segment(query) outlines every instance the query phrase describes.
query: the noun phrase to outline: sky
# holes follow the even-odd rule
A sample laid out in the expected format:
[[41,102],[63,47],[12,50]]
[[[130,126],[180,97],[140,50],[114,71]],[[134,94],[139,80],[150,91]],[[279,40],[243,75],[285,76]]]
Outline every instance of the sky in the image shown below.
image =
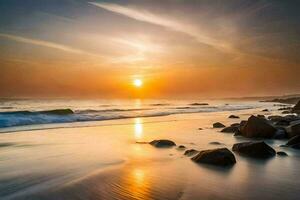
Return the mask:
[[[300,93],[300,1],[292,0],[144,0],[88,0],[0,0],[0,97],[63,97],[96,98],[207,98],[279,95]],[[140,88],[132,84],[137,78],[144,83]]]

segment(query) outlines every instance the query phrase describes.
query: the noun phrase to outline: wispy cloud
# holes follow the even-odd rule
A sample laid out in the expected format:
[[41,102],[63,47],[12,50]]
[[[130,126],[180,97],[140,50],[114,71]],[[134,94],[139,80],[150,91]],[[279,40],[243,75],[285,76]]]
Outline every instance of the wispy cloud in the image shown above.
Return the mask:
[[174,31],[186,34],[195,39],[200,43],[211,46],[219,50],[230,52],[234,51],[233,50],[232,46],[224,41],[217,40],[192,26],[185,24],[175,20],[166,18],[166,17],[151,13],[151,12],[135,8],[123,6],[118,4],[108,3],[103,3],[89,2],[93,5],[112,12],[117,13],[136,20],[153,24],[161,26],[169,29]]
[[64,45],[52,42],[41,40],[33,39],[15,35],[0,33],[0,37],[15,41],[19,42],[26,43],[34,45],[46,47],[54,49],[60,50],[71,53],[80,54],[86,54],[94,56],[97,56],[95,55],[85,51]]

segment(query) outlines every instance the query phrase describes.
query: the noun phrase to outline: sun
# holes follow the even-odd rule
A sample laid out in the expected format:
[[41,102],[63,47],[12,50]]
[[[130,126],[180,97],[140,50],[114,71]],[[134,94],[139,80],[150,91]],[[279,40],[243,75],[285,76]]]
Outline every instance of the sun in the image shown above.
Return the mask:
[[139,88],[140,87],[144,84],[143,83],[141,79],[134,79],[133,84],[134,86]]

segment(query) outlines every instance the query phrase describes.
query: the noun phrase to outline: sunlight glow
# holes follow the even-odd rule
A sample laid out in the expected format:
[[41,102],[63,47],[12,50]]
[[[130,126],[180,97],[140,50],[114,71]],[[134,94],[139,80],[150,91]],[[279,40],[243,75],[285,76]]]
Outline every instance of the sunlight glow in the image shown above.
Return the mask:
[[133,85],[136,87],[140,87],[144,84],[143,83],[141,79],[136,79],[133,81]]

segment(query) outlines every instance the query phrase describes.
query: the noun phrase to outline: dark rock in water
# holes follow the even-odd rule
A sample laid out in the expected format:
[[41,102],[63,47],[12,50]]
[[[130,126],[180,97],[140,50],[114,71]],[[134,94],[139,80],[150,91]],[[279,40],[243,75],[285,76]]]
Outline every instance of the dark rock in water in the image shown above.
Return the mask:
[[234,123],[229,126],[233,127],[239,127],[240,125],[240,123]]
[[235,115],[231,115],[227,118],[240,118],[240,117]]
[[207,103],[193,103],[188,105],[195,106],[205,106],[210,104]]
[[285,111],[283,111],[282,114],[290,114],[292,112],[287,110]]
[[239,127],[235,126],[228,126],[230,127],[226,127],[221,130],[221,132],[226,133],[234,133],[238,131],[239,129]]
[[169,140],[162,139],[164,140],[154,140],[150,142],[150,144],[156,147],[161,148],[176,146],[176,145],[173,141]]
[[287,137],[287,133],[286,133],[285,129],[279,128],[281,129],[278,129],[273,137],[273,139],[285,139]]
[[297,104],[293,107],[292,112],[295,113],[300,114],[300,99]]
[[270,116],[267,118],[273,122],[277,122],[285,119],[283,118],[285,117],[277,115],[273,115],[271,116]]
[[219,122],[217,122],[213,124],[213,128],[224,128],[225,126],[225,125]]
[[210,142],[209,144],[217,145],[221,145],[223,143],[217,142]]
[[269,112],[269,110],[268,109],[264,109],[261,111],[265,112]]
[[294,121],[296,122],[291,122],[289,126],[287,127],[286,127],[288,138],[291,138],[295,136],[300,135],[300,121]]
[[245,124],[246,125],[241,126],[240,131],[242,136],[250,138],[272,138],[275,134],[277,130],[274,126],[269,123],[266,119],[260,118],[252,115]]
[[288,154],[287,153],[282,151],[278,151],[277,154],[279,156],[288,156]]
[[221,166],[228,166],[233,165],[237,162],[236,161],[235,157],[231,151],[226,148],[217,148],[219,149],[205,150],[200,152],[195,156],[191,159],[194,161],[198,163],[203,163]]
[[238,143],[233,145],[232,150],[246,156],[257,158],[266,158],[274,156],[276,154],[275,150],[264,142],[241,142],[243,143]]
[[183,145],[180,145],[176,148],[179,150],[183,150],[187,148]]
[[190,150],[186,150],[184,153],[184,155],[188,156],[192,156],[198,153],[200,151],[198,151],[194,149],[188,149]]
[[286,126],[290,125],[290,121],[285,119],[283,119],[274,123],[276,124],[274,125],[279,126]]
[[198,128],[198,130],[203,130],[203,128]]
[[292,137],[286,144],[287,146],[291,146],[296,144],[300,144],[300,135],[299,135]]
[[258,114],[257,117],[261,118],[265,118],[265,115],[262,115]]

